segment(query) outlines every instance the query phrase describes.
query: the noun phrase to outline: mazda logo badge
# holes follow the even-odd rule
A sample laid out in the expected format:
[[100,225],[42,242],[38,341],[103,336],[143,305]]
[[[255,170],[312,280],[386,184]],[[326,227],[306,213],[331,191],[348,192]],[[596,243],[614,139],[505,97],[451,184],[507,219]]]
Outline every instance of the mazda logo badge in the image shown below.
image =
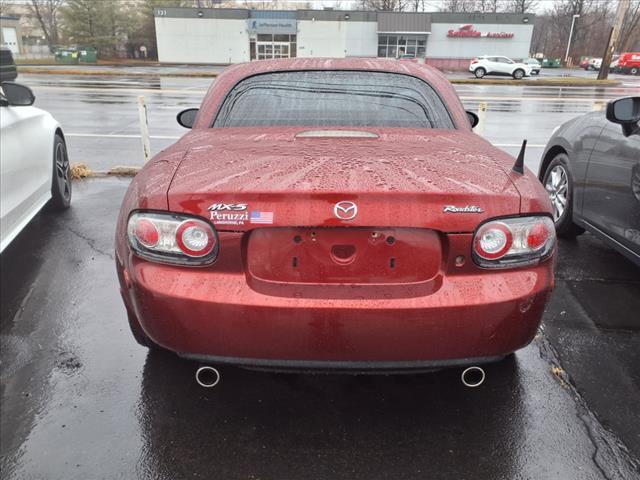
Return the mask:
[[342,201],[335,204],[334,209],[334,215],[338,218],[342,220],[351,220],[356,217],[358,210],[357,206],[355,203],[348,201]]

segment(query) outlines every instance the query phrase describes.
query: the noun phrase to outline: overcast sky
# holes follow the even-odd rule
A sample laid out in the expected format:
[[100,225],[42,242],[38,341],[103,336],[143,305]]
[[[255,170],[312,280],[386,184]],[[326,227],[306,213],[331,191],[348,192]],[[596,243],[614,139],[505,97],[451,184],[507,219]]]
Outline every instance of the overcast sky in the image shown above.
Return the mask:
[[[358,0],[310,0],[314,9],[321,9],[325,7],[336,7],[347,10],[348,9],[355,9],[359,2]],[[433,12],[440,10],[444,2],[441,0],[425,0],[425,11]],[[537,0],[537,3],[534,9],[534,13],[542,13],[558,0]],[[592,0],[593,3],[609,3],[617,5],[617,0]],[[279,3],[287,2],[289,0],[278,0]],[[300,0],[291,0],[291,3],[300,2]],[[509,0],[499,0],[508,4]],[[265,2],[269,0],[261,0]]]

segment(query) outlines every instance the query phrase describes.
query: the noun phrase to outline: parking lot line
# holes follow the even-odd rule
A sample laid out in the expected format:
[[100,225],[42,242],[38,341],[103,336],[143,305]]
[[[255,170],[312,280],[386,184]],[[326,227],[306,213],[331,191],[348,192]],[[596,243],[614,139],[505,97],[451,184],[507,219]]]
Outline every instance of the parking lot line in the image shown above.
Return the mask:
[[[79,137],[102,138],[140,138],[140,135],[132,134],[109,134],[87,133],[65,133],[65,137]],[[171,139],[176,140],[182,138],[179,136],[152,135],[149,137],[152,139]]]

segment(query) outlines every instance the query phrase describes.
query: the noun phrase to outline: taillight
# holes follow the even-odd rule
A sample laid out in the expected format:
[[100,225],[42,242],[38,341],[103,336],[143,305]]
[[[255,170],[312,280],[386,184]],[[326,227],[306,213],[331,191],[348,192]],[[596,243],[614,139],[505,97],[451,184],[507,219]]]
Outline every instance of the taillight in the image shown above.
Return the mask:
[[212,225],[205,220],[172,213],[142,212],[135,212],[129,217],[127,232],[130,246],[137,255],[151,260],[166,263],[189,265],[199,265],[208,264],[214,261],[217,255],[218,247],[217,234]]
[[152,248],[156,246],[159,240],[159,233],[156,227],[153,222],[149,220],[144,218],[140,218],[136,223],[134,233],[137,240],[143,245],[148,248]]
[[482,267],[491,268],[502,268],[528,265],[539,262],[549,257],[553,252],[555,244],[555,230],[553,222],[548,216],[533,216],[493,220],[482,224],[476,231],[473,241],[473,256],[475,263]]
[[476,58],[474,58],[471,62],[471,64],[475,64],[478,63],[478,59]]
[[492,223],[483,225],[476,234],[474,242],[475,252],[482,258],[491,260],[500,258],[506,254],[510,248],[513,242],[512,234],[509,228],[504,224],[497,221]]
[[198,220],[187,220],[178,227],[176,234],[176,240],[181,250],[186,254],[193,257],[200,257],[205,256],[211,252],[215,242],[214,234],[210,226]]

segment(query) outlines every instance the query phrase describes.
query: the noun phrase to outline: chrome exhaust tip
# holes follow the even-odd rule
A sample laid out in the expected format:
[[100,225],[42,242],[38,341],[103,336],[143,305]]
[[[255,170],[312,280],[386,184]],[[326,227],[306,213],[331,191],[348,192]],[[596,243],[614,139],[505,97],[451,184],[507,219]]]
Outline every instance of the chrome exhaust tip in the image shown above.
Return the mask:
[[196,382],[202,387],[207,388],[211,388],[216,386],[220,382],[221,378],[220,372],[216,368],[209,366],[203,366],[198,368],[195,374]]
[[484,371],[481,367],[475,366],[466,368],[461,375],[461,380],[463,384],[467,387],[472,388],[479,387],[485,380],[486,376]]

